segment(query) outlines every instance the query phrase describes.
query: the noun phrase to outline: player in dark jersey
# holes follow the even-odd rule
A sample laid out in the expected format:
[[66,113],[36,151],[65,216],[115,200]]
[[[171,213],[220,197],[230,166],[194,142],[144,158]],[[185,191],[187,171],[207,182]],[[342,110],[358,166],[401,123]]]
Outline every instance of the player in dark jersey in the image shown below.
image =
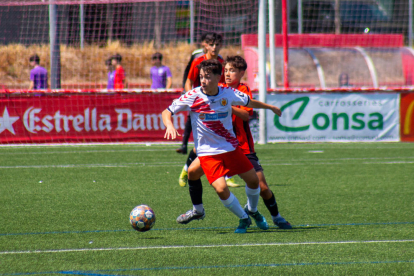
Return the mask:
[[[193,51],[190,59],[185,69],[183,76],[182,87],[185,88],[185,85],[192,62],[197,58],[204,54],[205,54],[205,50],[204,43],[205,35],[203,35],[202,40],[202,44],[203,48],[197,49]],[[192,132],[191,122],[191,118],[188,114],[183,135],[183,139],[181,147],[176,150],[177,153],[186,154],[187,154],[187,147],[191,132]]]
[[[183,84],[184,92],[188,91],[195,87],[199,86],[199,76],[194,77],[190,77],[191,84],[187,84],[187,80],[189,79],[189,74],[195,60],[196,60],[202,56],[207,56],[207,59],[217,59],[223,61],[223,58],[219,54],[221,46],[222,40],[222,36],[215,33],[205,33],[201,38],[201,42],[202,48],[197,50],[193,51],[191,58],[185,69],[183,79]],[[176,150],[176,153],[187,154],[187,145],[192,131],[191,124],[191,120],[189,116],[188,117],[185,125],[185,129],[183,135],[183,139],[181,147]],[[212,49],[211,44],[216,45],[215,49]],[[186,181],[179,184],[181,185],[185,182],[184,186],[186,185]],[[198,61],[196,65],[197,65],[202,61]]]
[[[239,106],[235,108],[233,105],[232,112],[233,128],[239,142],[238,147],[242,150],[253,166],[259,179],[259,183],[261,191],[260,194],[272,217],[273,223],[282,229],[292,229],[292,226],[280,215],[275,197],[273,193],[269,188],[263,173],[263,169],[255,152],[254,147],[254,143],[248,122],[253,112],[253,108]],[[240,82],[247,68],[247,63],[241,56],[233,56],[227,58],[224,64],[225,68],[224,72],[225,78],[225,82],[222,86],[236,89],[252,97],[250,89],[247,85]],[[177,223],[186,224],[195,219],[203,219],[205,215],[204,211],[201,213],[196,210],[203,210],[202,204],[202,192],[201,181],[189,181],[190,196],[193,203],[193,209],[181,215],[177,219]],[[189,166],[188,173],[194,175],[201,177],[204,173],[197,165],[198,161],[193,165]]]

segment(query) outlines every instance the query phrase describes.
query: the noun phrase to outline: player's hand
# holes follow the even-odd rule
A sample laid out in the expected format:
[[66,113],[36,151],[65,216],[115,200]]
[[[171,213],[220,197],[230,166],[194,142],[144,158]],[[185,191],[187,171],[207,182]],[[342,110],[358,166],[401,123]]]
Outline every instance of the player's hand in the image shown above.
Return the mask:
[[271,110],[277,115],[280,117],[281,117],[282,113],[280,109],[278,107],[274,106],[272,106]]
[[169,140],[171,136],[171,140],[177,139],[176,138],[177,136],[181,136],[178,132],[174,127],[169,127],[171,128],[167,128],[164,137],[165,138],[168,140]]

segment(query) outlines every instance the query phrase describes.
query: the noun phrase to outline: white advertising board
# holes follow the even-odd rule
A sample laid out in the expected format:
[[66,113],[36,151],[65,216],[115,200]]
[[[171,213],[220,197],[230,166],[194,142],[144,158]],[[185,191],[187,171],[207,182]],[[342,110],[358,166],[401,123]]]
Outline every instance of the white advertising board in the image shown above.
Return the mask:
[[400,141],[399,126],[399,93],[392,94],[374,93],[372,94],[279,94],[267,96],[267,103],[278,106],[283,112],[282,117],[275,116],[271,111],[267,111],[267,142],[361,142],[384,141]]

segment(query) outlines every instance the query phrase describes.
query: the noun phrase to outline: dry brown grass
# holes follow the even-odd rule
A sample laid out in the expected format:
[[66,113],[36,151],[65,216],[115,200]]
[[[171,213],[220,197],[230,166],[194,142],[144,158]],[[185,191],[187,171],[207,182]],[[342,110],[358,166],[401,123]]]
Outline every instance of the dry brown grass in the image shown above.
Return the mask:
[[[105,88],[107,80],[107,70],[105,66],[105,60],[113,54],[118,53],[124,57],[122,62],[129,83],[150,84],[151,55],[156,52],[153,43],[149,43],[130,46],[125,46],[118,42],[114,42],[104,47],[93,45],[85,46],[84,51],[78,48],[66,46],[61,46],[61,72],[62,84],[71,85],[78,88],[77,84],[100,84]],[[42,66],[50,69],[50,51],[48,45],[34,45],[26,47],[21,45],[0,46],[0,87],[15,88],[27,88],[29,84],[30,69],[28,58],[36,52],[40,57]],[[369,86],[373,84],[366,63],[360,54],[353,50],[347,51],[343,49],[328,51],[313,49],[323,67],[327,86],[334,87],[338,86],[338,76],[342,73],[347,73],[352,84],[356,86],[364,85]],[[381,85],[403,85],[405,81],[402,69],[401,57],[399,51],[375,50],[367,50],[375,64]],[[289,54],[289,78],[292,86],[319,86],[320,84],[314,63],[308,54],[301,49],[290,49]],[[171,43],[158,50],[164,57],[163,63],[171,68],[173,76],[173,88],[181,88],[183,72],[192,52],[197,47],[184,43]],[[223,57],[230,55],[239,55],[244,56],[240,46],[228,46],[220,50]],[[276,64],[282,64],[282,50],[278,49],[276,53]],[[276,71],[276,77],[280,84],[282,78],[280,65]],[[244,83],[248,79],[243,79]]]
[[[78,48],[67,46],[61,46],[61,75],[62,83],[68,84],[91,83],[100,83],[105,84],[107,80],[107,73],[105,65],[105,59],[114,54],[118,53],[122,55],[123,59],[122,63],[127,75],[128,82],[133,83],[150,83],[150,78],[149,73],[151,66],[151,55],[156,52],[152,43],[141,44],[130,46],[125,46],[118,42],[113,42],[105,47],[101,47],[92,45],[85,46],[84,51]],[[49,45],[32,45],[27,47],[19,44],[0,46],[0,84],[4,85],[10,88],[28,87],[30,72],[29,57],[34,54],[38,54],[41,60],[40,65],[48,69],[50,68],[50,54]],[[165,46],[159,50],[164,55],[163,64],[169,66],[173,75],[173,87],[180,87],[182,79],[183,72],[192,52],[197,47],[184,43],[173,43]],[[224,58],[228,55],[243,54],[240,46],[230,46],[222,49],[221,54]]]

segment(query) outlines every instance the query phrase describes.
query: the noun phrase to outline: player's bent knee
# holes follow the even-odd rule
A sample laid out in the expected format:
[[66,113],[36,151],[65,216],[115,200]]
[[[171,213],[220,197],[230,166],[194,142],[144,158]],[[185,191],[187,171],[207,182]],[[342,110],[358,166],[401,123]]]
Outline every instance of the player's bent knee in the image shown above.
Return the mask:
[[261,193],[271,193],[271,190],[269,188],[267,183],[265,182],[267,181],[262,181],[259,176],[259,184],[261,191]]
[[268,199],[272,197],[272,192],[268,187],[267,185],[264,187],[263,188],[261,184],[260,186],[261,190],[260,191],[260,196],[265,199],[267,200]]
[[225,200],[230,196],[230,192],[228,188],[225,180],[224,177],[221,177],[212,183],[211,184],[213,188],[214,188],[220,199]]
[[188,172],[188,179],[191,180],[197,180],[201,178],[204,174],[203,170],[201,168],[199,169],[189,169]]
[[230,196],[230,191],[227,187],[221,188],[223,187],[217,187],[219,188],[215,188],[216,192],[218,195],[220,199],[225,200],[229,198]]
[[259,187],[259,178],[258,178],[254,169],[252,169],[247,172],[243,173],[239,175],[246,183],[246,184],[249,188],[256,189]]
[[188,169],[188,179],[191,180],[197,180],[201,178],[204,174],[204,172],[201,166],[199,159],[197,157],[197,159],[193,161],[193,162]]

